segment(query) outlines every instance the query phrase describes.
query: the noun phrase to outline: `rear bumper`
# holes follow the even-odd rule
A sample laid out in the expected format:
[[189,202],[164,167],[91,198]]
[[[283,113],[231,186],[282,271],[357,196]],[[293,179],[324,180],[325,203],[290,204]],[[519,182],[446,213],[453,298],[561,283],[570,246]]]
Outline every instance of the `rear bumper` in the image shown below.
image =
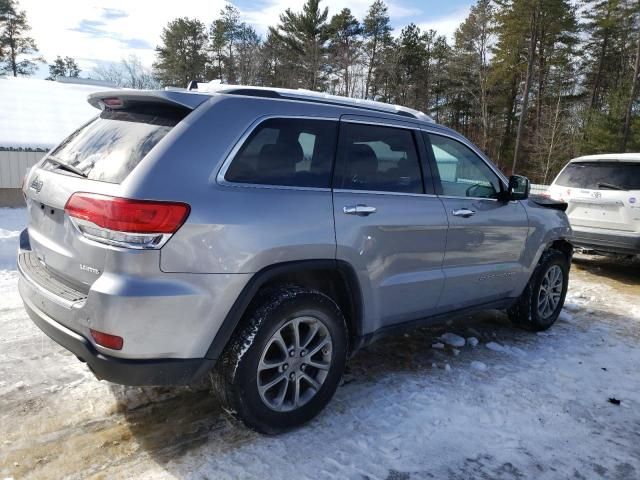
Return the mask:
[[[135,360],[116,358],[98,352],[86,338],[55,321],[22,296],[26,311],[35,324],[50,338],[74,354],[81,360],[85,362],[98,379],[104,379],[118,384],[135,386],[150,385],[188,385],[194,383],[210,370],[216,361],[204,358],[184,359],[163,359]],[[20,279],[21,284],[26,280]]]
[[575,246],[585,248],[606,252],[634,255],[640,253],[640,234],[636,233],[618,232],[608,230],[604,231],[599,229],[589,229],[582,227],[573,227],[573,233],[572,242]]

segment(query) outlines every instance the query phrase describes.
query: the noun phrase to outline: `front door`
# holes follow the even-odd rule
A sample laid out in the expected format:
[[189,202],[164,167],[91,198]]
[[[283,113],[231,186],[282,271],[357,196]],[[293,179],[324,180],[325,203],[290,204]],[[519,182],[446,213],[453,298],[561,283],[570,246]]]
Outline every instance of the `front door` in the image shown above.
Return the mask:
[[465,144],[451,137],[425,132],[425,142],[431,146],[433,163],[441,185],[439,189],[449,222],[446,251],[443,268],[446,279],[444,291],[439,304],[440,309],[449,311],[476,305],[480,305],[519,295],[518,288],[523,284],[522,279],[528,274],[522,257],[528,233],[528,219],[524,207],[517,201],[503,201],[498,199],[498,194],[507,187],[490,165]]
[[368,124],[342,120],[341,125],[333,188],[334,211],[338,259],[346,261],[356,269],[362,290],[367,332],[430,315],[437,308],[443,285],[442,263],[444,256],[447,222],[447,217],[441,200],[433,194],[433,186],[422,174],[425,150],[418,131],[410,127]]

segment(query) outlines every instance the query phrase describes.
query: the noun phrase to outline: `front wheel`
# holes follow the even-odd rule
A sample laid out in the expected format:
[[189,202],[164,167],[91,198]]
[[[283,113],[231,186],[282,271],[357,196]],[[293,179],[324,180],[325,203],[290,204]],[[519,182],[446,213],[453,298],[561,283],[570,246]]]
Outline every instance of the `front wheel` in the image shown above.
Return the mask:
[[294,428],[308,421],[320,412],[333,396],[345,367],[347,352],[347,333],[345,321],[339,308],[332,299],[318,291],[296,286],[284,286],[263,292],[243,319],[243,323],[226,348],[213,373],[214,390],[226,409],[251,428],[262,433],[273,434]]
[[554,249],[549,249],[543,253],[542,257],[522,295],[507,312],[512,322],[535,331],[542,331],[551,327],[557,319],[563,307],[568,287],[569,273],[569,261],[563,253]]

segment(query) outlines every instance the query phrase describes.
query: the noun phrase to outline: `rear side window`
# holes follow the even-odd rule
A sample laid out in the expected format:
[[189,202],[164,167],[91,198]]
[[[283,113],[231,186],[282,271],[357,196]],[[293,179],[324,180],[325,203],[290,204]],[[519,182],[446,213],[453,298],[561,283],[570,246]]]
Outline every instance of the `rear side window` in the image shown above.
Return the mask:
[[232,161],[225,175],[225,180],[231,182],[263,185],[329,188],[332,163],[335,152],[337,129],[337,122],[328,120],[307,120],[296,118],[283,118],[281,119],[270,119],[263,122],[253,131]]
[[371,125],[343,123],[341,129],[334,187],[342,189],[406,193],[424,193],[421,169],[412,131],[406,129]]
[[569,164],[562,172],[557,179],[555,184],[567,187],[599,190],[603,189],[636,190],[640,190],[640,162],[636,163],[610,162],[575,162]]
[[[191,110],[171,107],[141,105],[127,110],[105,110],[95,119],[75,132],[50,154],[54,159],[78,169],[90,179],[112,183],[121,183],[155,145],[166,136],[169,131],[188,114]],[[49,168],[55,168],[55,164],[50,163]]]

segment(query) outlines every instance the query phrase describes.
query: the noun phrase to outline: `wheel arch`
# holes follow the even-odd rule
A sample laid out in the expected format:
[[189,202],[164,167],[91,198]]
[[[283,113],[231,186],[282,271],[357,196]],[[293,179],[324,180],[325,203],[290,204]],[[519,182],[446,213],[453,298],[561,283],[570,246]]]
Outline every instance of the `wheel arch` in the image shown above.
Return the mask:
[[361,289],[355,271],[351,265],[344,261],[332,259],[324,260],[309,260],[286,262],[269,266],[253,275],[232,306],[214,337],[205,357],[209,359],[215,359],[219,358],[254,298],[263,288],[274,285],[292,283],[316,289],[332,298],[339,306],[347,323],[350,350],[355,349],[357,340],[363,333],[363,306]]
[[562,238],[552,241],[547,247],[547,249],[554,249],[559,251],[563,253],[566,257],[570,264],[573,254],[574,247],[572,243],[566,239]]

